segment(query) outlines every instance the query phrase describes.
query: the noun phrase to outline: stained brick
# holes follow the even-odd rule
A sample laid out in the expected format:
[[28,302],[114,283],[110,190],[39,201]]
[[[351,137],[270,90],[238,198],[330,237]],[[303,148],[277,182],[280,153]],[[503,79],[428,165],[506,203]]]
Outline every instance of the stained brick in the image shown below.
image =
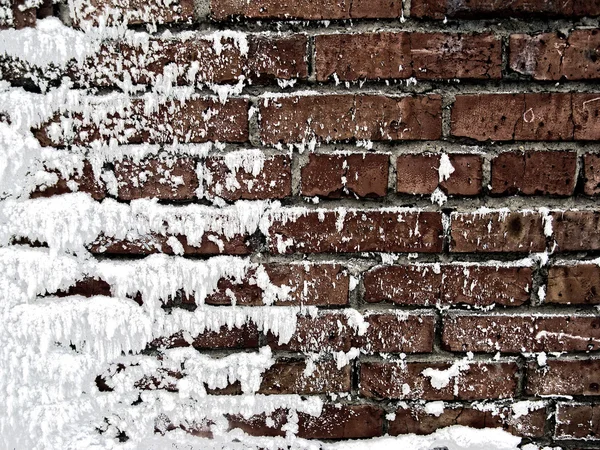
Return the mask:
[[351,368],[347,365],[340,369],[338,369],[335,361],[316,362],[314,370],[310,375],[305,374],[306,367],[306,363],[302,361],[290,361],[280,360],[268,369],[263,375],[262,383],[258,392],[262,394],[298,394],[302,395],[327,393],[336,392],[349,392],[351,387]]
[[499,195],[507,194],[512,195],[520,193],[526,195],[549,195],[568,196],[574,193],[576,181],[577,157],[576,152],[562,151],[529,151],[527,152],[504,152],[492,160],[492,186],[491,193]]
[[449,160],[454,169],[449,178],[440,182],[439,169],[441,156],[436,154],[405,154],[398,156],[396,168],[397,174],[397,189],[398,193],[415,194],[432,194],[439,187],[446,193],[450,195],[460,195],[471,196],[481,193],[483,172],[481,159],[479,155],[459,154],[452,154],[448,155]]
[[[287,254],[295,252],[311,253],[334,252],[340,253],[353,252],[440,252],[442,248],[442,231],[441,214],[433,212],[425,212],[373,210],[345,210],[341,211],[329,210],[287,210],[292,216],[284,214],[286,210],[282,208],[283,216],[278,211],[272,214],[267,234],[270,252]],[[415,229],[420,230],[416,234]]]
[[500,212],[451,213],[451,236],[450,251],[462,253],[473,252],[543,252],[546,247],[546,238],[544,232],[544,226],[541,214],[532,212],[505,211],[507,212]]
[[505,306],[520,306],[529,300],[532,281],[532,269],[525,267],[502,267],[467,265],[443,265],[438,267],[434,265],[406,266],[379,266],[364,275],[365,299],[368,302],[390,301],[402,305],[414,305],[429,306],[439,304],[445,305],[466,304],[477,306],[487,306],[498,304]]
[[600,214],[595,211],[556,211],[551,213],[554,238],[558,247],[556,250],[561,251],[575,251],[596,250],[600,249]]
[[461,371],[457,377],[452,377],[447,385],[437,389],[431,385],[430,378],[421,373],[428,368],[440,371],[447,370],[452,364],[437,362],[426,363],[409,362],[404,364],[392,363],[369,363],[361,363],[360,378],[360,394],[366,397],[420,400],[470,400],[504,398],[512,397],[515,393],[517,378],[516,374],[517,368],[516,363],[482,363],[472,362]]
[[600,405],[588,404],[578,404],[558,403],[556,413],[556,427],[554,436],[559,439],[577,439],[596,440],[600,439]]
[[363,336],[355,336],[353,347],[360,347],[363,352],[390,352],[415,353],[432,352],[435,329],[435,318],[432,314],[427,312],[410,314],[379,313],[371,312],[365,318],[369,326]]
[[430,434],[441,428],[458,425],[479,429],[494,428],[502,428],[514,435],[532,437],[543,437],[545,430],[546,410],[543,406],[524,415],[516,415],[510,406],[494,405],[497,412],[466,407],[462,405],[445,405],[444,410],[440,415],[429,414],[422,408],[400,408],[396,410],[394,419],[389,424],[389,435],[415,434],[422,435]]
[[318,154],[310,153],[308,164],[303,167],[301,173],[301,194],[307,196],[320,196],[332,198],[338,198],[344,195],[355,195],[359,197],[378,197],[385,196],[387,192],[389,163],[389,156],[384,154],[369,154],[365,153],[341,155],[335,154]]
[[484,315],[462,314],[450,314],[444,318],[442,339],[444,347],[450,351],[467,352],[495,352],[500,351],[506,353],[537,352],[563,352],[595,350],[600,348],[600,319],[592,316],[562,315],[545,316],[541,315],[512,315],[488,314]]
[[441,135],[441,98],[436,95],[404,97],[399,98],[376,95],[322,95],[286,96],[262,99],[260,105],[261,121],[260,125],[262,142],[268,144],[309,142],[312,138],[323,141],[371,140],[375,141],[440,139]]
[[571,395],[594,396],[600,395],[600,360],[594,359],[584,359],[580,360],[556,360],[548,361],[545,367],[539,367],[537,363],[530,363],[527,368],[527,372],[526,393],[534,395]]
[[501,77],[501,49],[500,40],[492,35],[480,35],[429,33],[385,33],[337,34],[320,35],[315,37],[316,57],[316,80],[323,81],[335,76],[344,81],[352,81],[360,79],[404,79],[412,77],[419,79],[434,79],[461,78],[484,79]]
[[583,156],[583,169],[584,185],[583,190],[586,195],[596,195],[600,194],[600,155],[596,154],[588,153]]
[[553,266],[548,269],[548,279],[547,290],[545,300],[546,303],[568,304],[600,304],[600,267],[595,264],[578,264],[576,265]]

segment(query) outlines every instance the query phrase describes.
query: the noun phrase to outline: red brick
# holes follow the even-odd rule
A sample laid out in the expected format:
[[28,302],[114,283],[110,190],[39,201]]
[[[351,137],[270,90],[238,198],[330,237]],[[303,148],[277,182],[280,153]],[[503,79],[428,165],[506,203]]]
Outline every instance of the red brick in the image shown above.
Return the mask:
[[[138,144],[142,143],[161,144],[169,144],[176,140],[180,142],[198,143],[211,141],[244,142],[248,140],[248,99],[230,98],[224,105],[214,99],[193,98],[186,101],[171,100],[161,104],[148,115],[144,110],[145,104],[144,100],[132,100],[131,105],[125,108],[123,114],[110,114],[96,122],[89,119],[82,119],[80,115],[73,113],[68,117],[56,117],[42,125],[40,129],[33,132],[43,146],[88,145],[95,141],[108,142],[114,137],[121,143]],[[61,134],[57,140],[51,138],[50,130],[57,126],[64,127],[76,137],[72,141]],[[205,115],[211,110],[211,118],[206,120]]]
[[104,183],[101,179],[97,179],[89,162],[85,161],[81,172],[75,172],[69,179],[65,178],[59,173],[55,171],[48,171],[54,173],[58,176],[58,181],[53,185],[43,188],[39,187],[31,193],[30,198],[48,197],[68,193],[75,192],[72,188],[70,182],[74,182],[78,185],[76,191],[87,193],[96,200],[102,200],[106,195],[106,187]]
[[583,158],[583,168],[584,194],[589,195],[596,195],[600,194],[600,155],[590,153],[586,153]]
[[596,350],[600,348],[600,319],[591,316],[557,315],[548,316],[538,315],[505,315],[495,314],[477,315],[460,313],[447,315],[444,320],[442,339],[444,348],[450,351],[465,352],[497,352],[510,353],[533,352],[563,352]]
[[545,407],[533,410],[524,415],[517,416],[510,406],[494,405],[497,412],[487,410],[483,411],[461,405],[445,405],[444,411],[439,415],[428,414],[423,408],[399,408],[395,413],[395,419],[389,422],[389,435],[415,434],[422,435],[430,434],[441,428],[458,425],[479,429],[494,428],[502,428],[512,434],[520,436],[533,437],[542,437],[545,432],[545,425],[547,412]]
[[593,141],[600,140],[600,110],[600,94],[595,93],[589,94],[572,94],[572,99],[573,121],[575,125],[574,130],[574,140]]
[[314,371],[309,375],[305,375],[306,363],[302,361],[290,361],[280,360],[264,372],[262,382],[258,393],[263,394],[297,394],[301,395],[320,394],[335,392],[349,392],[351,387],[351,370],[349,364],[340,369],[338,369],[335,361],[316,362]]
[[246,171],[243,166],[235,171],[228,167],[227,157],[209,157],[203,163],[204,193],[209,198],[219,197],[229,201],[236,201],[240,199],[253,200],[280,199],[291,195],[292,188],[291,157],[286,155],[275,155],[270,157],[266,156],[263,162],[257,166],[258,170]]
[[596,250],[600,249],[600,213],[593,211],[568,211],[558,212],[556,211],[551,213],[554,238],[558,247],[557,251],[569,251]]
[[524,34],[511,35],[510,40],[510,65],[511,69],[526,75],[532,76],[535,80],[559,80],[563,77],[569,80],[590,80],[600,78],[600,64],[598,52],[600,45],[600,34],[598,30],[573,30],[567,38],[560,37],[557,33],[545,33],[532,36]]
[[527,370],[526,393],[533,395],[575,395],[596,396],[600,395],[600,360],[596,359],[587,359],[583,360],[554,360],[548,361],[545,367],[539,367],[537,363],[532,362],[528,365]]
[[[452,109],[452,135],[458,137],[466,137],[481,141],[491,140],[496,141],[527,140],[532,141],[564,141],[573,139],[573,123],[578,124],[571,102],[571,94],[555,93],[541,93],[539,94],[490,94],[458,95]],[[588,128],[594,125],[582,125],[585,129],[581,134],[588,134]]]
[[117,182],[118,198],[126,201],[143,198],[155,198],[167,200],[189,200],[196,197],[196,191],[199,186],[196,171],[196,161],[192,158],[183,158],[166,157],[162,158],[152,158],[143,160],[137,163],[129,159],[114,162],[114,174]]
[[60,290],[53,294],[59,297],[77,295],[89,298],[95,296],[112,296],[111,291],[111,286],[104,280],[100,278],[93,278],[89,277],[78,281],[66,290]]
[[401,140],[433,140],[441,138],[441,98],[437,95],[399,97],[399,98],[376,95],[322,95],[286,96],[264,99],[260,104],[261,122],[261,140],[267,144],[307,142],[314,138],[320,141],[373,140],[378,141]]
[[150,346],[159,347],[171,348],[192,346],[201,349],[223,349],[246,348],[258,348],[259,340],[259,334],[256,325],[252,324],[245,324],[240,327],[230,328],[223,326],[217,331],[206,331],[196,336],[192,336],[187,333],[187,337],[184,333],[178,333],[172,336],[155,339]]
[[95,25],[105,24],[110,26],[124,23],[135,24],[149,23],[156,24],[189,22],[193,21],[194,5],[193,0],[177,0],[169,4],[156,0],[147,1],[137,0],[85,0],[78,3],[71,13],[71,17],[76,26],[80,26],[82,21],[88,21]]
[[600,405],[558,403],[556,411],[556,428],[553,436],[559,439],[577,439],[596,440],[600,439]]
[[595,264],[579,264],[567,266],[553,266],[549,268],[547,290],[545,300],[546,303],[566,304],[600,304],[600,267]]
[[324,81],[335,75],[343,81],[352,81],[360,79],[404,79],[412,77],[419,79],[430,79],[467,78],[478,79],[501,78],[501,47],[499,39],[490,34],[482,35],[432,33],[385,33],[343,34],[320,35],[315,37],[316,59],[316,75],[318,81]]
[[373,352],[408,353],[423,353],[432,352],[435,329],[435,316],[430,313],[409,313],[401,314],[372,312],[367,314],[365,318],[369,326],[363,336],[355,336],[353,347],[360,347],[362,351],[369,353]]
[[504,267],[465,265],[444,265],[437,268],[433,264],[418,266],[386,266],[375,268],[364,275],[365,299],[368,302],[390,301],[402,305],[417,305],[422,306],[467,304],[477,306],[487,306],[498,304],[505,306],[520,306],[529,300],[532,278],[532,269],[525,267]]
[[369,18],[401,18],[402,0],[356,0],[352,1],[342,0],[302,0],[296,1],[282,0],[259,0],[251,2],[244,0],[211,0],[211,13],[214,19],[223,20],[233,16],[241,16],[256,19],[291,19],[314,20],[364,19]]
[[[273,305],[342,306],[348,305],[349,277],[347,271],[337,264],[300,264],[266,264],[262,266],[269,278],[269,282],[279,290],[288,292],[287,298],[273,298]],[[246,275],[240,284],[228,279],[222,279],[218,282],[217,291],[209,295],[205,300],[206,304],[219,305],[228,305],[232,303],[232,295],[237,305],[263,305],[267,299],[265,291],[258,286],[256,269],[252,269]]]
[[320,154],[310,153],[308,164],[303,167],[301,173],[302,180],[301,185],[301,194],[307,196],[320,196],[332,198],[339,198],[345,195],[355,195],[359,197],[381,197],[386,195],[388,183],[389,156],[384,154],[369,154],[365,153],[355,154]]
[[[298,412],[298,431],[295,436],[306,439],[357,439],[381,436],[383,428],[383,409],[370,405],[347,405],[339,404],[333,405],[325,404],[319,416],[312,416],[302,412]],[[230,429],[238,428],[253,436],[285,436],[286,432],[282,428],[288,421],[288,412],[282,409],[278,409],[268,416],[264,413],[247,419],[240,415],[228,416]]]
[[577,157],[576,152],[564,151],[530,151],[526,152],[505,152],[493,159],[491,164],[492,176],[492,186],[491,193],[501,195],[513,195],[519,193],[526,195],[549,195],[568,196],[574,193],[576,181]]
[[158,76],[163,76],[167,67],[176,63],[178,72],[175,83],[180,85],[202,83],[237,83],[241,76],[256,82],[264,82],[276,79],[308,78],[308,68],[306,58],[307,36],[298,34],[289,37],[275,38],[248,35],[248,54],[243,54],[232,38],[222,38],[220,42],[221,48],[216,52],[213,39],[152,39],[142,46],[120,41],[105,41],[98,52],[86,58],[83,63],[73,63],[69,69],[69,74],[79,85],[112,86],[118,81],[123,82],[128,79],[137,84],[153,84]]
[[518,0],[507,2],[491,2],[487,0],[413,0],[411,4],[411,16],[419,18],[429,18],[441,20],[446,17],[453,18],[479,19],[496,17],[500,18],[509,17],[516,17],[528,19],[532,16],[536,16],[544,18],[551,17],[575,17],[600,15],[600,3],[596,0],[564,0],[560,1],[548,0]]
[[447,386],[437,389],[432,386],[429,378],[421,373],[426,369],[431,368],[435,370],[446,370],[452,365],[448,363],[434,362],[428,363],[422,362],[409,362],[404,364],[394,363],[362,363],[360,374],[360,395],[367,397],[398,399],[423,400],[467,400],[508,398],[514,396],[517,384],[517,367],[515,363],[481,363],[473,362],[456,377],[452,378]]
[[479,155],[461,154],[452,154],[448,155],[450,162],[455,169],[448,179],[440,182],[439,178],[440,154],[409,154],[399,155],[397,159],[397,189],[398,193],[415,194],[432,194],[439,187],[449,195],[477,195],[481,192],[483,172],[481,159]]
[[546,238],[544,232],[544,226],[541,214],[533,212],[526,212],[509,211],[501,212],[451,213],[451,236],[450,251],[462,253],[477,252],[543,252],[546,247]]
[[362,252],[420,252],[433,253],[442,251],[442,229],[441,214],[433,212],[416,212],[399,210],[395,212],[388,210],[321,210],[287,209],[283,208],[271,214],[267,235],[270,252],[287,254],[296,252],[311,253],[334,252],[339,253]]

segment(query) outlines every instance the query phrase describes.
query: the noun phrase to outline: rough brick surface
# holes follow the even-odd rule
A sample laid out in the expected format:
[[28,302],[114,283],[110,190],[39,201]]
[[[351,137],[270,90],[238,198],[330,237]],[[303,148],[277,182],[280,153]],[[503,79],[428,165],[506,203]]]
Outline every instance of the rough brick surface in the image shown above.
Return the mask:
[[596,154],[588,153],[584,155],[583,162],[584,188],[584,193],[587,195],[598,195],[600,192],[600,156]]
[[594,405],[559,403],[557,406],[555,436],[560,439],[581,439],[598,440],[600,433],[600,420],[598,419],[600,412],[600,405]]
[[262,383],[258,392],[264,394],[319,394],[329,392],[349,392],[351,385],[351,371],[349,365],[339,369],[334,361],[328,361],[316,364],[315,368],[309,376],[305,374],[306,367],[306,363],[302,361],[277,361],[263,376]]
[[536,363],[530,363],[527,369],[527,378],[526,391],[528,394],[541,395],[569,395],[596,396],[600,395],[600,360],[594,359],[584,359],[580,360],[558,360],[548,361],[546,366],[542,367],[538,367]]
[[597,250],[600,249],[600,213],[593,211],[565,211],[563,212],[552,212],[554,237],[559,251]]
[[600,303],[600,267],[594,264],[577,264],[579,265],[554,266],[549,268],[548,273],[548,284],[545,301],[548,303],[567,304],[595,304]]

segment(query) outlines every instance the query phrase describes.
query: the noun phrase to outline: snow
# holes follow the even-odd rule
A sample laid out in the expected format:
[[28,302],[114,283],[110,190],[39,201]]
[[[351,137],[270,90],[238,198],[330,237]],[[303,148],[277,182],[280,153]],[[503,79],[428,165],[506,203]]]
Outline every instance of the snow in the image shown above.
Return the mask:
[[440,183],[449,179],[451,174],[455,172],[455,168],[451,163],[448,155],[444,153],[440,157],[440,164],[438,169],[439,179]]

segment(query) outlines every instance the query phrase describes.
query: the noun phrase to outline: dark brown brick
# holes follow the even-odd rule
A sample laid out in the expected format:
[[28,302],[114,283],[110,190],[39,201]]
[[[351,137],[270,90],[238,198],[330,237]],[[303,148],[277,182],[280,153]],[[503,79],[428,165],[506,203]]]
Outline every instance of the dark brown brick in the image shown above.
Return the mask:
[[585,195],[596,195],[600,194],[600,155],[590,153],[586,153],[583,158],[583,166],[584,186],[583,190]]
[[499,39],[490,34],[482,35],[432,33],[384,33],[342,34],[319,35],[315,37],[316,57],[316,75],[318,81],[325,81],[335,76],[344,81],[352,81],[360,79],[404,79],[412,77],[423,79],[471,78],[476,79],[501,78],[501,47]]
[[[82,118],[79,114],[70,113],[65,117],[58,116],[43,124],[40,129],[34,130],[35,135],[43,146],[88,145],[94,141],[107,142],[115,138],[122,143],[138,144],[142,143],[161,144],[169,144],[176,140],[180,142],[198,143],[212,141],[235,142],[244,142],[248,140],[248,99],[230,98],[224,105],[215,99],[193,98],[182,103],[178,100],[170,100],[157,106],[152,112],[146,114],[144,100],[133,100],[130,105],[121,113],[110,114],[97,121]],[[58,137],[51,138],[51,129],[62,127],[67,128],[67,136],[75,136],[72,140],[61,133]],[[205,118],[207,111],[211,111],[210,119]]]
[[[555,93],[545,93],[541,94],[492,94],[458,95],[452,109],[452,135],[458,137],[466,137],[481,141],[491,140],[496,141],[526,140],[533,141],[559,141],[572,140],[574,131],[573,123],[578,124],[575,112],[575,105],[571,106],[571,94]],[[584,125],[581,135],[588,134],[588,130],[593,124]]]
[[320,141],[372,140],[377,141],[402,140],[433,140],[441,138],[441,98],[436,95],[403,97],[397,98],[374,95],[322,95],[286,96],[263,99],[260,104],[261,122],[261,140],[267,144],[307,142],[314,138]]
[[534,212],[526,212],[509,211],[501,212],[451,213],[451,236],[450,251],[462,253],[475,252],[543,252],[546,247],[546,238],[544,232],[544,226],[541,214]]
[[575,125],[574,140],[593,141],[600,140],[600,120],[597,119],[600,115],[600,94],[596,93],[590,93],[586,94],[572,94],[572,99],[573,121]]
[[539,367],[537,363],[531,362],[527,368],[526,394],[535,395],[573,395],[596,396],[600,395],[600,360],[596,359],[583,359],[581,360],[555,360],[547,361],[546,366]]
[[600,348],[600,319],[592,316],[560,315],[545,316],[541,315],[505,315],[495,314],[477,315],[460,313],[447,315],[444,319],[442,339],[444,348],[450,351],[465,352],[488,352],[493,353],[499,351],[505,353],[538,352],[563,352],[596,350]]
[[563,77],[569,80],[590,80],[600,78],[600,64],[598,50],[600,46],[600,33],[598,29],[592,30],[573,30],[567,38],[560,37],[557,33],[545,33],[532,36],[524,34],[518,34],[510,36],[510,65],[511,69],[526,75],[530,75],[537,80],[559,80]]
[[388,182],[389,155],[383,154],[320,154],[310,153],[308,164],[303,167],[301,173],[301,194],[307,196],[320,196],[332,198],[339,198],[345,195],[355,195],[359,197],[381,197],[386,195]]
[[351,210],[335,211],[282,209],[280,213],[275,211],[271,216],[267,234],[270,252],[287,254],[296,252],[313,253],[334,252],[338,253],[359,252],[442,252],[442,229],[441,214],[433,212],[416,212],[399,210],[395,212],[387,210]]
[[396,363],[369,363],[361,363],[360,378],[360,394],[366,397],[420,400],[467,400],[508,398],[514,396],[517,383],[517,367],[515,363],[470,363],[459,373],[458,377],[452,377],[447,385],[438,389],[433,387],[430,382],[430,378],[421,373],[428,368],[442,371],[450,368],[450,363],[431,362],[431,363],[411,362],[402,364]]
[[556,413],[556,427],[554,436],[559,439],[577,439],[596,440],[600,439],[600,405],[588,404],[576,404],[558,403]]
[[100,278],[93,278],[89,277],[78,281],[66,290],[59,290],[54,294],[58,297],[62,297],[66,296],[79,295],[84,297],[103,296],[112,296],[111,287],[106,281]]
[[264,161],[248,172],[243,166],[233,172],[227,164],[227,157],[209,157],[204,162],[203,168],[204,184],[203,189],[206,196],[211,199],[219,197],[229,201],[236,201],[240,199],[255,200],[280,199],[291,195],[292,188],[291,157],[286,155],[265,156]]
[[600,267],[595,264],[576,264],[578,265],[558,266],[553,266],[549,268],[547,290],[545,300],[546,303],[568,304],[600,304]]
[[246,348],[258,348],[259,340],[259,334],[256,325],[252,324],[245,324],[240,327],[230,328],[223,326],[217,331],[206,331],[198,335],[194,336],[184,333],[178,333],[172,336],[155,339],[150,346],[159,347],[171,348],[192,346],[201,349],[223,349]]
[[432,194],[439,187],[449,195],[478,195],[481,191],[483,174],[481,157],[477,155],[461,154],[453,154],[447,155],[454,169],[449,178],[441,182],[439,180],[440,155],[434,154],[407,154],[397,156],[397,189],[398,193],[415,194]]
[[71,11],[71,18],[76,26],[80,26],[82,21],[87,21],[96,26],[101,24],[114,25],[123,23],[136,24],[148,23],[157,24],[189,22],[193,21],[194,5],[193,0],[177,0],[169,4],[156,0],[147,1],[139,0],[84,0],[76,5]]
[[574,193],[576,181],[577,157],[576,152],[564,151],[530,151],[526,152],[504,152],[492,160],[492,186],[491,193],[499,195],[512,195],[516,194],[533,195],[549,195],[568,196]]
[[402,0],[356,0],[352,1],[342,0],[301,0],[293,2],[289,0],[259,0],[251,2],[244,0],[211,0],[211,13],[213,18],[217,20],[223,20],[233,16],[241,16],[256,19],[279,19],[326,20],[353,19],[382,18],[401,18]]
[[556,250],[561,251],[575,251],[596,250],[600,249],[600,213],[593,211],[555,211],[551,213],[554,238],[558,247]]
[[467,304],[477,306],[490,306],[496,304],[507,306],[520,306],[529,300],[532,283],[532,269],[525,267],[503,267],[468,265],[443,265],[438,268],[434,265],[410,266],[387,266],[375,268],[364,275],[365,299],[368,302],[390,301],[402,305],[418,305],[422,306]]
[[306,363],[302,361],[291,361],[279,360],[264,373],[261,385],[258,393],[265,394],[297,394],[301,395],[320,394],[335,392],[349,392],[351,387],[351,367],[347,365],[340,369],[338,369],[335,361],[327,361],[315,363],[315,370],[309,375],[305,375]]
[[411,314],[379,313],[371,312],[365,318],[369,326],[363,336],[355,336],[353,347],[360,347],[362,351],[367,352],[425,353],[433,351],[433,344],[435,328],[435,316],[428,312]]
[[515,17],[527,19],[531,17],[575,17],[600,15],[600,3],[596,0],[516,0],[508,2],[492,2],[488,0],[413,0],[411,4],[411,16],[419,18],[429,18],[441,20],[447,17],[451,18],[472,19],[495,18]]
[[389,423],[389,435],[413,434],[424,435],[430,434],[441,428],[458,425],[479,429],[494,428],[502,428],[514,435],[530,437],[543,437],[545,430],[545,425],[547,412],[545,407],[533,410],[524,415],[516,415],[510,406],[495,405],[497,412],[487,410],[483,411],[458,405],[445,405],[444,411],[439,415],[428,414],[423,408],[399,408],[395,413],[395,418]]

